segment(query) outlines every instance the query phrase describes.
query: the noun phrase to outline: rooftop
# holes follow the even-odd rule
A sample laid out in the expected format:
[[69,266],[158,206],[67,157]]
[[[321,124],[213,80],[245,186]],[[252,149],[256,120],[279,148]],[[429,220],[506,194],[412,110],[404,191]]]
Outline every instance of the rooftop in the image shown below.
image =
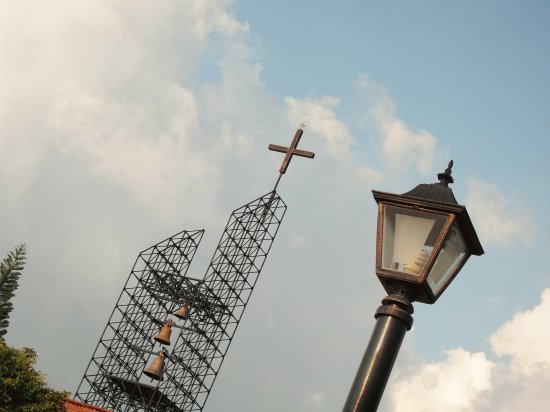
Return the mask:
[[81,402],[70,399],[65,400],[65,408],[67,412],[111,412],[110,410],[98,407]]

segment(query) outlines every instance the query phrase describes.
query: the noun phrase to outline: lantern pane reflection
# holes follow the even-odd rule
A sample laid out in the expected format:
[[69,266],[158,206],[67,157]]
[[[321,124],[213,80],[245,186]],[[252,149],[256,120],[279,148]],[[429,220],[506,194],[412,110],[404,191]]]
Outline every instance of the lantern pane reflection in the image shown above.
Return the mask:
[[467,248],[461,235],[457,224],[455,222],[450,230],[446,239],[427,279],[428,283],[434,294],[437,294],[451,276],[469,255]]
[[391,206],[384,206],[382,257],[382,268],[420,276],[425,268],[433,249],[446,221],[446,215],[421,211],[414,209]]

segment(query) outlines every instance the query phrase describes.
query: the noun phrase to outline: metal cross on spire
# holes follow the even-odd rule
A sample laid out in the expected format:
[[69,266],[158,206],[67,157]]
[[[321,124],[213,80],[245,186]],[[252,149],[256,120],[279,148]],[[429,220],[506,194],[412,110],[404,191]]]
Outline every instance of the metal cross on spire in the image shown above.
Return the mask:
[[296,149],[303,133],[303,128],[298,128],[292,141],[290,147],[286,147],[272,144],[269,144],[268,148],[269,150],[283,153],[287,153],[283,161],[279,170],[281,174],[285,173],[293,156],[295,155],[308,158],[314,158],[315,154],[313,152]]

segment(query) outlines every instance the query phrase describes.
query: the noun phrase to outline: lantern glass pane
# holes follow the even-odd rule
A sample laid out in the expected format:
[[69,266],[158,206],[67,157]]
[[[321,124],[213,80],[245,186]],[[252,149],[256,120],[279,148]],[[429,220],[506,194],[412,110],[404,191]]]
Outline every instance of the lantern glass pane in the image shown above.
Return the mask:
[[382,269],[404,272],[410,274],[420,276],[425,268],[433,249],[446,220],[446,215],[386,205],[384,209],[382,252]]
[[427,278],[428,284],[436,296],[461,264],[470,255],[456,223],[454,223],[450,230],[435,262]]

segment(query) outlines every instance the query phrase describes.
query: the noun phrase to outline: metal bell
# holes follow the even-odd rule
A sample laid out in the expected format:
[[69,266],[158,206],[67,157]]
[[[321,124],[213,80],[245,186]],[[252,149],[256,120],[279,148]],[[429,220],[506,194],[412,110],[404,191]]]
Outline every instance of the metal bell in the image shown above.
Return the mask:
[[173,313],[173,315],[180,319],[182,319],[186,320],[189,316],[190,308],[185,304],[183,304],[177,311]]
[[162,344],[166,345],[170,345],[171,327],[173,323],[174,322],[170,319],[164,323],[164,324],[157,335],[154,338],[154,340]]
[[153,361],[150,367],[144,370],[143,373],[152,379],[157,380],[162,380],[163,371],[165,365],[166,349],[163,348],[158,355]]

